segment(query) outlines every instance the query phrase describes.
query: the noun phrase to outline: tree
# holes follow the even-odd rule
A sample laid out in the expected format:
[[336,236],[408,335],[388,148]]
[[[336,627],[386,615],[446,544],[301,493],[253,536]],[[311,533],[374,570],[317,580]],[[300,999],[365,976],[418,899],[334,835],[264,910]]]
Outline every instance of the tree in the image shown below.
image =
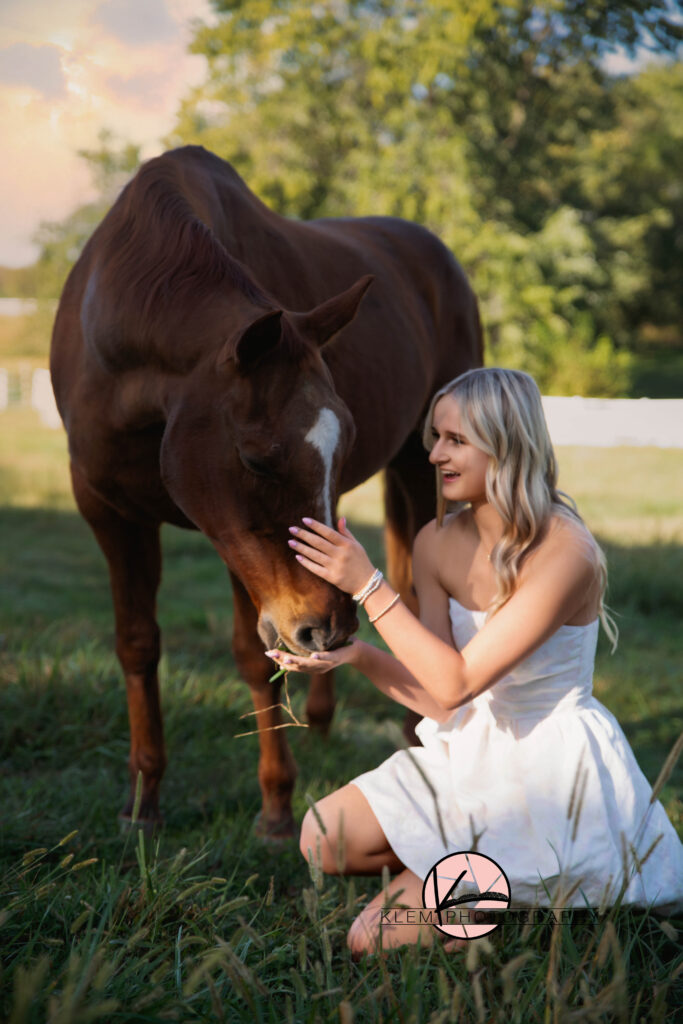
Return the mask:
[[[632,206],[609,213],[595,191],[598,138],[606,138],[630,107],[620,83],[607,80],[600,61],[608,45],[634,46],[645,39],[673,51],[680,33],[666,18],[667,0],[612,2],[498,0],[317,0],[213,0],[219,23],[197,28],[192,50],[207,56],[208,80],[183,102],[169,143],[198,142],[231,161],[260,198],[283,214],[302,218],[373,213],[397,215],[424,223],[440,235],[469,271],[479,295],[490,341],[490,358],[531,369],[548,390],[558,367],[583,358],[596,372],[581,377],[580,386],[603,391],[624,387],[626,358],[618,359],[614,347],[628,342],[627,277],[620,269],[620,229],[636,230]],[[642,89],[636,101],[651,108],[668,102]],[[639,292],[648,287],[640,261]],[[633,174],[643,163],[634,155]]]

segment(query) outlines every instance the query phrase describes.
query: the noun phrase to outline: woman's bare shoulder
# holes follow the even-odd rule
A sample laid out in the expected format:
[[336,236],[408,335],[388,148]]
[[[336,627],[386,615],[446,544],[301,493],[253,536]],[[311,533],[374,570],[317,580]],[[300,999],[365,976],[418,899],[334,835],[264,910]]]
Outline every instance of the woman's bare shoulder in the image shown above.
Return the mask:
[[448,513],[440,526],[435,518],[430,521],[418,531],[414,543],[414,553],[420,557],[440,557],[446,549],[452,552],[453,544],[457,544],[459,539],[463,538],[469,533],[468,524],[468,510],[458,513]]
[[551,517],[548,529],[543,543],[551,550],[557,549],[568,550],[582,556],[592,563],[597,560],[598,545],[590,530],[580,518],[570,513],[566,514],[556,513]]
[[540,570],[545,573],[560,573],[565,580],[574,580],[574,585],[585,588],[586,604],[595,605],[600,573],[600,553],[598,545],[587,526],[577,517],[559,513],[553,515],[541,541],[525,560],[520,573],[520,584]]

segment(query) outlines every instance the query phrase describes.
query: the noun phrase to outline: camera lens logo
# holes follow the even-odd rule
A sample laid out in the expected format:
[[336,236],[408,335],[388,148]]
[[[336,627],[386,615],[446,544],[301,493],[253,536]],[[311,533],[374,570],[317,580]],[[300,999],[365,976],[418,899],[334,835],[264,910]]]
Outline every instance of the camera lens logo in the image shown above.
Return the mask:
[[424,882],[422,898],[425,909],[432,910],[437,920],[433,922],[438,929],[449,936],[464,939],[474,939],[489,933],[498,927],[498,922],[482,921],[491,910],[505,910],[510,904],[510,887],[508,879],[500,865],[487,856],[471,851],[450,854],[438,861],[430,870]]

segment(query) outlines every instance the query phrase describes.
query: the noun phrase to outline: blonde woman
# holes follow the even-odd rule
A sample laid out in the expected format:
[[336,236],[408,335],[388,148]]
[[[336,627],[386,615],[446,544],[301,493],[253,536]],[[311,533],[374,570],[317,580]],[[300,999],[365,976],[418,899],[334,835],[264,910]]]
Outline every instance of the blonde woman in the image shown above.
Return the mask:
[[437,473],[437,518],[420,531],[414,545],[414,578],[420,609],[419,621],[398,598],[341,520],[337,531],[309,518],[292,528],[291,546],[300,562],[312,572],[357,597],[394,656],[359,640],[338,650],[302,657],[271,651],[269,655],[292,670],[317,672],[346,663],[354,665],[388,696],[425,717],[416,728],[423,746],[400,752],[322,800],[305,816],[301,836],[302,853],[320,857],[323,872],[338,873],[342,843],[345,874],[380,874],[385,864],[396,876],[353,922],[347,941],[354,954],[419,941],[430,942],[436,933],[430,925],[380,925],[381,909],[400,892],[400,905],[420,909],[423,880],[432,866],[449,852],[475,849],[499,862],[509,878],[513,905],[606,905],[624,889],[623,902],[669,909],[683,903],[683,846],[645,779],[615,718],[592,695],[593,662],[600,621],[613,644],[617,634],[603,604],[607,570],[602,552],[570,502],[557,490],[557,469],[536,383],[524,373],[493,368],[470,371],[444,387],[434,398],[426,421],[425,443]]

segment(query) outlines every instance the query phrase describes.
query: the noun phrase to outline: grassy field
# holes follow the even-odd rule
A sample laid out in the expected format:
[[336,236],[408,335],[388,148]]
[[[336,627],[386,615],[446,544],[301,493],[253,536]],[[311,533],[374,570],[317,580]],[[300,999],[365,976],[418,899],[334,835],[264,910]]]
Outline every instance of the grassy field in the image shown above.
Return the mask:
[[[470,944],[468,955],[446,954],[441,946],[393,953],[384,960],[353,963],[343,940],[356,908],[378,890],[379,879],[313,878],[293,843],[272,847],[255,840],[251,825],[259,806],[256,737],[235,739],[251,706],[247,687],[238,678],[230,651],[231,605],[226,572],[202,536],[164,528],[165,569],[158,607],[164,642],[161,676],[169,761],[162,797],[166,826],[155,841],[118,831],[116,815],[124,799],[128,731],[122,681],[113,650],[111,605],[103,558],[74,507],[68,487],[64,436],[41,428],[31,409],[0,413],[0,953],[0,1020],[23,1022],[150,1021],[664,1021],[672,1018],[681,958],[674,925],[649,915],[617,911],[592,924],[558,927],[535,925]],[[609,603],[617,614],[622,637],[616,655],[600,644],[595,683],[597,696],[619,717],[647,777],[654,782],[683,725],[679,697],[683,642],[683,488],[679,453],[649,449],[560,449],[561,480],[607,548],[611,572]],[[391,754],[402,714],[351,669],[338,678],[338,709],[328,742],[304,729],[290,729],[289,738],[299,770],[293,810],[300,821],[308,804]],[[380,485],[376,479],[344,500],[343,510],[375,559],[381,562]],[[662,801],[681,832],[681,768],[676,768],[662,790]],[[303,682],[290,682],[294,710],[303,712]]]

